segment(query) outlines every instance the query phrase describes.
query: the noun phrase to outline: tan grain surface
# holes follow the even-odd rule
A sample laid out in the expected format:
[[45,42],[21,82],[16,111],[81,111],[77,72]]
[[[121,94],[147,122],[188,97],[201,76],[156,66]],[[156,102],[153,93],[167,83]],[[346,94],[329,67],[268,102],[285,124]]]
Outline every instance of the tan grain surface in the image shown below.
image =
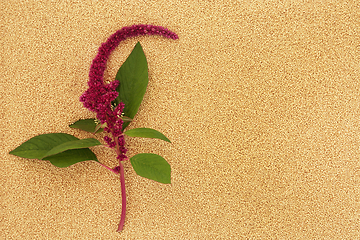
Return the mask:
[[[208,1],[181,0],[131,1],[108,0],[98,1],[47,1],[1,0],[0,5],[0,92],[1,142],[0,239],[323,239],[360,239],[360,1]],[[143,152],[157,153],[165,157],[172,167],[172,185],[163,185],[137,176],[128,161],[125,166],[128,207],[124,232],[116,234],[121,208],[120,185],[118,177],[92,162],[81,163],[62,170],[48,163],[11,156],[7,153],[30,138],[43,133],[62,132],[84,138],[92,135],[68,128],[69,124],[81,118],[95,117],[77,99],[87,89],[88,70],[100,44],[119,28],[134,24],[152,24],[166,27],[180,35],[177,41],[152,36],[138,37],[123,41],[111,56],[105,76],[111,80],[136,43],[140,40],[148,60],[150,82],[139,112],[130,127],[151,127],[163,132],[172,141],[172,145],[160,140],[127,139],[130,156]],[[113,152],[95,147],[94,151],[102,162],[112,167],[116,164]]]

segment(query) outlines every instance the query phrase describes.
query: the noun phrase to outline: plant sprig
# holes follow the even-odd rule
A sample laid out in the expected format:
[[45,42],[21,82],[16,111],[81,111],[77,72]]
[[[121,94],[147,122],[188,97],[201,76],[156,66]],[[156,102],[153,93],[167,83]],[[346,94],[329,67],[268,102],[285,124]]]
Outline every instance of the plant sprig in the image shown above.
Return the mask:
[[[168,138],[157,130],[146,128],[137,128],[124,131],[136,114],[143,99],[148,83],[148,69],[146,57],[139,42],[135,46],[130,55],[117,72],[115,80],[107,84],[103,80],[103,76],[106,66],[107,59],[120,42],[126,38],[141,35],[160,35],[173,39],[178,39],[176,34],[160,26],[144,25],[136,25],[129,27],[124,27],[112,35],[106,42],[102,44],[90,68],[88,88],[80,98],[86,108],[96,113],[96,118],[88,119],[81,119],[70,125],[71,128],[75,128],[96,134],[102,132],[109,133],[104,138],[106,144],[102,144],[96,138],[79,139],[69,134],[63,133],[51,133],[38,135],[25,142],[9,153],[24,158],[46,160],[57,167],[64,168],[83,161],[94,161],[114,173],[120,175],[122,198],[122,212],[117,232],[121,231],[125,222],[126,206],[126,196],[123,161],[129,160],[136,173],[140,176],[165,184],[171,184],[171,168],[167,161],[159,155],[151,153],[140,153],[129,158],[126,154],[125,141],[124,135],[132,137],[155,138],[170,142]],[[101,163],[88,147],[104,146],[114,150],[120,163],[115,167],[111,168]]]

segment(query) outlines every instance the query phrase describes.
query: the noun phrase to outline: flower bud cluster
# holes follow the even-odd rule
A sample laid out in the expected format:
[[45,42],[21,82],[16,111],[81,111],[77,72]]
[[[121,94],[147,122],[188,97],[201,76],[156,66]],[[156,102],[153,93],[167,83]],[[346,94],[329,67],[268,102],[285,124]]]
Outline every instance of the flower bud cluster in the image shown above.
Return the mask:
[[120,117],[124,108],[124,103],[119,103],[114,109],[111,104],[117,98],[118,94],[116,90],[119,84],[118,80],[113,81],[108,84],[104,84],[103,77],[107,61],[112,51],[117,47],[119,43],[127,38],[142,35],[161,35],[168,38],[174,39],[178,39],[177,35],[167,29],[160,26],[146,25],[134,25],[129,27],[125,27],[119,30],[109,37],[106,42],[102,44],[98,50],[98,55],[94,58],[90,68],[88,86],[90,87],[81,95],[80,100],[86,108],[97,113],[96,117],[102,124],[106,123],[108,125],[104,130],[109,133],[111,133],[113,138],[107,136],[103,138],[111,148],[117,148],[118,158],[121,161],[127,158],[124,137],[122,133],[122,128],[123,122]]

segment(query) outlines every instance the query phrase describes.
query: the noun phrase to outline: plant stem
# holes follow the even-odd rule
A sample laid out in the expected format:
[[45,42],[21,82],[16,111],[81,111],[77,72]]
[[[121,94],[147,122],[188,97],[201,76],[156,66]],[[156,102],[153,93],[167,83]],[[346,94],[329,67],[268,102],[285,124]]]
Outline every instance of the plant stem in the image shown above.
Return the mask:
[[[124,225],[126,213],[126,194],[125,183],[124,172],[124,168],[123,164],[121,160],[119,160],[120,174],[121,189],[122,201],[122,207],[120,223],[119,223],[117,231],[118,232],[122,231]],[[109,128],[112,135],[115,143],[116,149],[115,149],[118,156],[120,156],[121,153],[119,144],[118,137],[115,137],[114,130],[111,128]],[[106,121],[109,122],[108,115],[106,115]]]
[[116,174],[119,174],[117,171],[99,162],[98,162],[100,165],[111,171]]
[[125,184],[124,171],[124,167],[122,162],[120,160],[119,164],[120,168],[120,178],[121,186],[122,204],[121,219],[119,224],[117,232],[118,232],[122,231],[125,220],[126,210],[126,195]]
[[114,149],[106,145],[98,145],[100,146],[112,149]]
[[[114,131],[113,129],[109,127],[111,133],[113,137],[113,139],[116,144],[116,150],[115,148],[117,155],[120,155],[120,151],[119,146],[118,137],[115,137]],[[106,121],[109,122],[108,115],[106,115]]]

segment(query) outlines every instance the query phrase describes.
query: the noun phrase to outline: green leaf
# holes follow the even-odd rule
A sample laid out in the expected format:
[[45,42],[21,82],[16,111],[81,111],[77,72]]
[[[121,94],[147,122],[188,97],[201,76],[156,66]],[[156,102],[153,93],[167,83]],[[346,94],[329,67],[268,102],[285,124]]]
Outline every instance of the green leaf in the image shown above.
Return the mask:
[[131,122],[132,120],[132,119],[126,116],[124,116],[120,118],[124,121],[122,122]]
[[100,127],[101,125],[96,123],[95,120],[96,119],[81,119],[70,125],[69,126],[69,127],[74,128],[80,129],[89,132],[94,133],[99,133],[103,131],[103,129],[101,128],[96,131],[97,126]]
[[62,168],[64,168],[79,162],[91,160],[97,161],[98,163],[98,160],[96,156],[90,149],[86,148],[82,149],[74,149],[65,151],[55,155],[49,156],[42,159],[44,160],[48,160],[55,166]]
[[84,139],[66,142],[59,145],[53,148],[49,151],[47,152],[45,157],[47,156],[54,155],[67,150],[74,149],[79,149],[86,148],[94,146],[101,145],[101,144],[97,139],[91,138],[86,138],[88,139]]
[[[122,102],[126,105],[123,111],[124,115],[132,119],[133,119],[137,112],[145,94],[148,83],[148,67],[146,58],[142,48],[139,42],[138,42],[131,53],[127,59],[120,68],[116,75],[115,79],[119,81],[120,83],[116,90],[120,93],[115,100],[116,104]],[[124,122],[123,129],[124,129],[128,126],[129,122]]]
[[132,165],[135,171],[138,175],[161,183],[165,183],[166,184],[171,183],[171,168],[167,161],[162,157],[156,154],[148,153],[142,153],[136,155],[131,158],[130,159]]
[[101,144],[98,140],[89,138],[80,140],[77,138],[71,135],[63,133],[51,133],[49,134],[44,134],[36,136],[28,140],[12,151],[11,150],[10,154],[25,158],[33,159],[46,160],[50,160],[52,163],[52,160],[58,164],[54,166],[63,166],[61,167],[69,166],[77,162],[89,160],[93,160],[98,161],[96,157],[88,147],[92,146],[101,145]]
[[103,123],[105,124],[98,124],[95,128],[94,133],[99,133],[103,131],[104,129],[103,128],[107,126],[107,123]]
[[134,129],[129,130],[123,133],[125,134],[125,135],[133,137],[154,138],[155,138],[163,140],[171,143],[171,142],[168,138],[158,131],[150,128],[136,128]]

